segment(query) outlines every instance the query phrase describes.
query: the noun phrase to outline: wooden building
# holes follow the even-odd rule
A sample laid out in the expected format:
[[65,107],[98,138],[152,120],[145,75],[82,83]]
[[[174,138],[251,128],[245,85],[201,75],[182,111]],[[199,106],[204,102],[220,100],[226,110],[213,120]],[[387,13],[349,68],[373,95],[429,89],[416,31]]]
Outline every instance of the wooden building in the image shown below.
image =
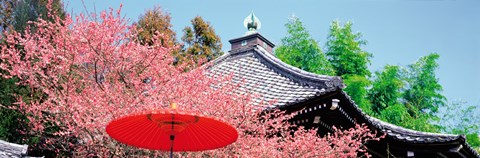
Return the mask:
[[245,19],[248,31],[245,36],[230,40],[232,50],[212,62],[211,71],[215,73],[234,74],[234,80],[241,80],[245,82],[242,89],[261,94],[266,101],[274,100],[277,102],[270,108],[277,108],[297,114],[291,121],[296,124],[302,125],[308,128],[317,127],[319,135],[332,131],[333,126],[345,129],[352,128],[356,124],[366,124],[370,129],[386,136],[379,141],[367,142],[368,152],[374,157],[426,157],[430,158],[441,157],[480,157],[480,155],[467,144],[465,136],[448,134],[430,133],[411,130],[381,121],[365,114],[343,90],[345,86],[341,78],[337,76],[327,76],[310,73],[291,66],[279,60],[273,53],[274,44],[255,31],[256,21]]

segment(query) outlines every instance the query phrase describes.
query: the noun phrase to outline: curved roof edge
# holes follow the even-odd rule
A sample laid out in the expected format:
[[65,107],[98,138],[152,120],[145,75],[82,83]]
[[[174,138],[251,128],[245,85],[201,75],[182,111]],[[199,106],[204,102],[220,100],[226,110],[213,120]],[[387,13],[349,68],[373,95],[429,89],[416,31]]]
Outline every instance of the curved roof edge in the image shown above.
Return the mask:
[[224,61],[229,60],[235,59],[247,54],[252,53],[256,56],[260,58],[264,64],[266,64],[277,72],[293,80],[298,81],[298,83],[327,89],[343,89],[345,86],[341,77],[337,76],[320,75],[308,72],[292,66],[285,63],[263,48],[263,47],[256,45],[256,46],[244,48],[242,49],[232,50],[220,57],[212,61],[210,67],[219,64]]
[[[445,134],[439,133],[423,132],[409,129],[399,126],[385,122],[376,118],[370,116],[363,112],[345,91],[341,91],[342,95],[344,95],[357,112],[366,120],[368,124],[378,129],[392,138],[401,141],[409,143],[436,143],[455,142],[459,142],[466,150],[466,151],[479,158],[480,158],[480,154],[479,154],[467,143],[464,135]],[[418,137],[436,137],[438,139],[423,139]],[[411,137],[416,137],[418,138],[409,138]]]
[[[366,122],[369,126],[378,129],[381,133],[386,133],[389,137],[402,142],[422,144],[435,143],[457,142],[463,146],[467,152],[480,158],[480,156],[466,141],[465,136],[461,135],[446,134],[423,132],[408,129],[388,123],[367,115],[356,104],[347,93],[340,89],[346,88],[340,76],[335,76],[319,75],[305,71],[287,64],[283,62],[274,55],[258,45],[253,46],[232,50],[218,58],[210,62],[206,69],[213,67],[225,61],[241,58],[253,55],[257,57],[263,63],[273,69],[278,73],[295,81],[298,83],[316,87],[325,88],[326,92],[330,92],[335,90],[339,90],[353,107],[354,111],[360,115]],[[429,137],[426,139],[419,137]]]
[[[379,126],[383,127],[384,128],[382,129],[396,131],[394,132],[405,134],[417,136],[430,136],[449,137],[455,139],[459,139],[463,136],[461,135],[447,134],[439,133],[425,132],[409,129],[399,126],[386,122],[383,121],[374,117],[364,114],[366,118],[374,124],[376,124]],[[391,130],[393,129],[395,129],[396,130]]]
[[0,157],[23,157],[27,156],[27,152],[28,146],[26,145],[22,145],[8,142],[1,140],[0,141]]

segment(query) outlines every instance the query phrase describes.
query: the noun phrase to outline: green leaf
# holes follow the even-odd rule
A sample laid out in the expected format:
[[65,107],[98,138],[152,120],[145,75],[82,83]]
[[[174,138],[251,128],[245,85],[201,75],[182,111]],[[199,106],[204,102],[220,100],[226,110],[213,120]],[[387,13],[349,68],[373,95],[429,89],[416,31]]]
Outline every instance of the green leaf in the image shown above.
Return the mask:
[[275,53],[278,58],[284,62],[293,66],[309,72],[325,75],[334,75],[335,73],[330,63],[326,58],[324,53],[322,52],[318,42],[313,39],[302,23],[299,18],[295,17],[291,17],[285,25],[287,29],[288,35],[281,40],[281,45],[275,49]]

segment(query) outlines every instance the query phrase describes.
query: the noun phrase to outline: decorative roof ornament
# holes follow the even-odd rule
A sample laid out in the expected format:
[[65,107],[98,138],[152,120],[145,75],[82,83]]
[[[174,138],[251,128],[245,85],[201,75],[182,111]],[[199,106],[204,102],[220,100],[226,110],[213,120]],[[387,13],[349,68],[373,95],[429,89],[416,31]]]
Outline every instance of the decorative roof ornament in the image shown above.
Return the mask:
[[245,18],[244,23],[244,27],[247,28],[248,32],[247,30],[246,35],[252,34],[257,32],[257,30],[261,28],[261,24],[260,20],[256,17],[253,11]]

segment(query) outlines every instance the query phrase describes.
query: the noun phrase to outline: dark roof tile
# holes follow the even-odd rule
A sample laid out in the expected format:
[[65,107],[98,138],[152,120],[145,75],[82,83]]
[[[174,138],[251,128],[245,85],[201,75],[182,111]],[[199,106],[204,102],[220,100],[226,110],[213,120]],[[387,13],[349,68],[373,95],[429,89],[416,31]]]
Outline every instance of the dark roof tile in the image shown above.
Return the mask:
[[[252,47],[242,52],[232,52],[221,57],[213,62],[215,64],[210,69],[215,72],[220,72],[220,74],[228,74],[233,72],[234,76],[233,80],[245,80],[244,88],[256,93],[263,95],[265,101],[278,100],[273,107],[279,107],[291,105],[298,102],[303,101],[314,96],[318,96],[324,93],[328,90],[332,91],[342,87],[343,87],[340,77],[323,76],[311,74],[300,70],[284,63],[277,59],[271,54],[267,52],[260,47]],[[327,82],[333,82],[336,84],[327,84]]]
[[17,158],[26,157],[27,153],[27,149],[28,147],[27,145],[23,145],[11,143],[1,140],[0,141],[0,157],[5,158]]
[[[209,68],[214,74],[229,74],[233,72],[234,76],[234,82],[243,81],[247,82],[241,88],[263,95],[263,98],[256,99],[255,102],[276,100],[277,101],[271,108],[278,108],[293,105],[324,94],[344,88],[341,77],[320,75],[309,73],[284,63],[261,47],[255,46],[231,51],[223,56],[213,61]],[[411,143],[433,143],[459,141],[476,157],[480,157],[465,141],[464,136],[458,135],[445,134],[422,132],[408,129],[384,122],[363,113],[350,97],[343,91],[340,92],[348,98],[350,104],[342,104],[348,106],[353,106],[354,112],[359,113],[361,117],[366,120],[369,125],[386,133],[388,137],[392,138],[396,140]]]

